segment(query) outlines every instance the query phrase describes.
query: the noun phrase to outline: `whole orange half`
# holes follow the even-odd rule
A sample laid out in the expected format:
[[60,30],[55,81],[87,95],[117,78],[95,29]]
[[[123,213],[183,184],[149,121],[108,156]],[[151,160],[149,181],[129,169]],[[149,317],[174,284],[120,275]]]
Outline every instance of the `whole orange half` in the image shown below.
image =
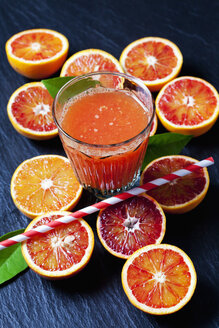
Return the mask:
[[160,315],[169,314],[180,310],[191,298],[195,290],[197,279],[195,268],[190,258],[179,248],[171,245],[163,244],[158,245],[149,245],[140,249],[130,256],[124,265],[122,272],[122,282],[124,290],[128,298],[133,305],[143,311],[151,314]]
[[[199,205],[206,195],[209,187],[209,177],[207,168],[202,168],[183,177],[180,177],[168,183],[151,190],[146,193],[156,199],[165,212],[175,214],[179,214],[187,212]],[[185,168],[187,166],[197,162],[197,160],[187,156],[179,155],[172,155],[158,158],[148,164],[142,173],[141,177],[140,184],[144,184],[155,179],[160,178],[175,171]]]
[[8,116],[14,128],[21,134],[31,139],[42,140],[49,139],[54,137],[58,135],[58,130],[53,120],[52,113],[52,109],[53,99],[47,90],[41,82],[31,82],[33,83],[28,83],[19,88],[14,92],[10,98],[7,106],[7,110]]
[[[85,220],[81,219],[76,219],[72,222],[56,228],[40,236],[33,237],[27,241],[23,242],[21,247],[24,258],[30,268],[38,274],[47,279],[63,279],[71,277],[83,269],[89,261],[93,251],[94,245],[94,236],[92,230]],[[37,228],[54,220],[70,214],[70,212],[59,211],[57,212],[52,212],[45,215],[39,216],[32,221],[31,222],[26,229],[25,232]]]
[[66,157],[55,155],[41,155],[27,160],[20,164],[13,174],[11,182],[11,195],[15,204],[20,211],[30,218],[34,218],[39,215],[52,211],[67,210],[72,209],[78,202],[82,193],[82,187],[76,179],[69,161]]
[[141,196],[136,196],[126,200],[121,203],[116,204],[109,207],[104,210],[100,211],[97,221],[97,233],[102,244],[111,254],[120,258],[126,259],[137,250],[142,247],[149,244],[160,244],[165,234],[166,226],[166,220],[165,215],[157,202],[151,197],[143,193]]
[[194,77],[184,76],[186,77],[180,77],[170,82],[162,88],[157,97],[155,102],[156,108],[156,112],[161,122],[166,129],[172,132],[196,136],[206,133],[215,123],[219,114],[219,97],[218,93],[214,87],[206,81],[202,79]]
[[181,69],[183,61],[182,55],[178,47],[172,42],[166,39],[157,37],[146,37],[135,41],[128,45],[123,51],[120,57],[120,61],[121,65],[126,73],[134,76],[141,79],[145,84],[151,91],[157,91],[161,89],[165,84],[176,77],[179,73]]
[[78,52],[71,56],[65,63],[62,68],[60,76],[76,76],[85,74],[93,72],[103,71],[120,72],[124,72],[118,60],[113,56],[107,52],[99,49],[87,49]]
[[19,73],[31,79],[40,79],[47,78],[58,70],[63,64],[67,56],[69,45],[67,38],[63,35],[55,31],[47,29],[33,29],[29,30],[23,31],[12,36],[7,42],[5,47],[8,60],[11,66]]

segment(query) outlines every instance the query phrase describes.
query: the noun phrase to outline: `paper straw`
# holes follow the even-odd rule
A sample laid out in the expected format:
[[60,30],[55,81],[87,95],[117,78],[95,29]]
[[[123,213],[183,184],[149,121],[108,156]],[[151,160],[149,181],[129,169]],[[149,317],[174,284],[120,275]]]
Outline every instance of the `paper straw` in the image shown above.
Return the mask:
[[210,166],[210,165],[214,164],[214,160],[211,156],[199,162],[195,162],[195,163],[188,166],[183,169],[178,170],[162,177],[151,181],[139,187],[136,187],[128,191],[104,200],[75,212],[66,216],[64,216],[48,223],[12,237],[4,241],[0,242],[0,250],[2,250],[18,243],[29,239],[36,236],[39,236],[62,225],[68,224],[78,218],[80,218],[106,208],[111,205],[117,204],[122,201],[150,190],[165,184],[173,180],[187,175],[201,168]]

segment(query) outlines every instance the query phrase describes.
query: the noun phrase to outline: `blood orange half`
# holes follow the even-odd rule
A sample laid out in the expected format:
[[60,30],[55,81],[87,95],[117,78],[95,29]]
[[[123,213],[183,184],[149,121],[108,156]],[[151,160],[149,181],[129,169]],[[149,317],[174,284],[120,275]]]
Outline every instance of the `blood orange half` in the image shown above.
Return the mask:
[[191,298],[194,292],[196,286],[197,278],[195,269],[191,260],[182,250],[177,247],[170,245],[162,244],[160,245],[149,245],[140,249],[130,256],[123,267],[122,274],[122,282],[124,290],[131,303],[142,311],[152,314],[161,315],[175,312],[182,308]]
[[[194,172],[181,178],[178,178],[168,183],[147,192],[149,195],[156,199],[165,212],[176,214],[184,213],[190,211],[200,204],[200,203],[204,198],[208,190],[209,184],[209,176],[206,168],[201,168]],[[166,156],[156,159],[150,163],[148,165],[144,170],[141,176],[140,184],[144,184],[155,179],[160,178],[177,170],[183,169],[187,166],[197,162],[197,160],[183,155],[173,155],[171,156]]]
[[184,76],[176,79],[164,86],[158,95],[155,103],[157,114],[161,122],[166,129],[173,132],[177,132],[183,134],[198,136],[205,133],[213,126],[217,119],[219,114],[219,96],[215,88],[206,81],[199,78]]
[[128,45],[123,51],[120,57],[120,62],[125,72],[138,78],[142,79],[146,86],[152,91],[157,91],[161,89],[165,84],[176,77],[179,73],[183,62],[183,58],[181,53],[179,49],[175,44],[168,40],[162,38],[154,37],[146,37],[135,41]]
[[159,204],[152,198],[145,194],[140,195],[142,196],[136,196],[123,202],[109,207],[104,210],[100,211],[97,221],[97,230],[99,238],[102,244],[111,254],[124,259],[128,258],[133,252],[142,247],[149,244],[156,244],[161,243],[165,233],[166,225],[166,218]]
[[67,56],[69,45],[68,41],[65,36],[55,31],[47,29],[33,29],[31,30],[27,30],[14,35],[8,40],[5,47],[8,60],[11,66],[19,73],[31,79],[38,79],[47,78],[58,70],[63,64]]
[[10,98],[7,106],[7,110],[8,116],[14,128],[21,134],[31,139],[42,140],[49,139],[54,137],[58,135],[58,130],[53,120],[52,115],[52,106],[53,100],[48,91],[41,82],[31,82],[33,83],[28,83],[19,88],[14,92]]
[[62,68],[60,76],[76,76],[85,74],[93,72],[103,71],[120,72],[124,72],[118,60],[110,54],[102,50],[96,49],[85,49],[87,50],[80,51],[71,56],[65,63]]
[[[81,219],[77,219],[72,222],[56,228],[44,234],[32,238],[22,243],[21,250],[22,248],[22,253],[29,267],[38,274],[49,279],[62,279],[70,277],[77,273],[85,267],[89,261],[93,251],[94,245],[94,236],[92,230],[85,220]],[[29,224],[25,231],[40,227],[42,225],[47,224],[53,220],[57,219],[69,214],[71,212],[53,212],[43,215],[36,218]]]

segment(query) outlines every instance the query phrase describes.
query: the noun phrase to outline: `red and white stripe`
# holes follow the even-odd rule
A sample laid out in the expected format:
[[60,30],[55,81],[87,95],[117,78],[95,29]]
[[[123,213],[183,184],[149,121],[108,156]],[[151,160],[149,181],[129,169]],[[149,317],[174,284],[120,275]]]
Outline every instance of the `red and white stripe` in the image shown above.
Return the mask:
[[29,239],[35,236],[39,236],[57,227],[62,225],[67,224],[78,218],[80,218],[98,211],[107,207],[118,203],[122,201],[150,190],[167,183],[177,178],[182,177],[189,174],[194,171],[200,168],[207,167],[215,163],[212,157],[206,159],[195,163],[188,166],[183,169],[178,170],[161,178],[156,179],[143,185],[139,187],[134,188],[128,191],[104,200],[75,212],[67,216],[65,216],[50,222],[48,224],[40,226],[18,235],[12,237],[4,241],[0,242],[0,251],[8,247],[18,243]]

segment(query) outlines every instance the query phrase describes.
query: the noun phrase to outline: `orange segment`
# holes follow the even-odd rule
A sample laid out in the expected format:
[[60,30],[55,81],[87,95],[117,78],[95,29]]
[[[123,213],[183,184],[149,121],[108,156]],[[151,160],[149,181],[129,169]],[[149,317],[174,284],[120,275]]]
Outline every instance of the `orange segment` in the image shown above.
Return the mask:
[[162,123],[169,131],[198,136],[208,131],[217,120],[219,113],[219,97],[217,92],[214,87],[204,80],[192,77],[181,77],[172,81],[163,88],[158,95],[156,101],[156,108],[157,114]]
[[41,155],[43,156],[38,156],[25,161],[16,169],[11,181],[11,194],[14,202],[18,209],[28,217],[33,218],[37,216],[50,211],[65,210],[71,209],[76,205],[80,198],[82,193],[82,188],[74,175],[69,160],[65,157],[54,155]]
[[19,73],[29,78],[34,79],[40,79],[48,77],[57,71],[61,67],[65,60],[67,56],[69,46],[68,41],[65,36],[55,31],[47,29],[34,29],[32,30],[27,30],[14,35],[7,41],[6,46],[6,52],[10,65]]
[[[178,178],[162,186],[156,188],[147,192],[151,196],[156,199],[166,213],[167,212],[177,214],[188,212],[193,209],[200,204],[200,203],[204,198],[208,190],[209,184],[209,176],[206,168],[202,168],[182,178]],[[141,176],[140,184],[144,184],[155,179],[160,178],[177,170],[182,169],[198,161],[190,157],[179,155],[173,155],[171,156],[166,156],[156,159],[150,163],[148,165],[144,170]]]
[[[69,277],[80,271],[88,262],[94,249],[94,238],[92,230],[85,220],[81,219],[77,219],[70,223],[56,228],[41,236],[34,237],[22,243],[22,253],[29,267],[41,276],[51,279],[61,279]],[[48,214],[40,216],[34,219],[25,230],[26,231],[33,229],[69,214],[71,212],[52,212]]]
[[123,51],[120,58],[120,62],[125,72],[138,78],[142,79],[146,85],[151,91],[155,91],[160,90],[162,86],[171,80],[178,75],[182,65],[183,60],[182,55],[179,49],[175,44],[168,40],[162,38],[154,37],[146,37],[135,41],[128,45]]
[[160,245],[150,245],[142,248],[134,253],[126,262],[122,271],[122,281],[125,292],[132,304],[142,310],[149,313],[161,315],[175,312],[184,306],[189,301],[193,294],[196,286],[196,273],[193,264],[187,255],[180,249],[174,246],[162,244]]
[[164,213],[157,202],[152,198],[145,194],[140,195],[124,201],[123,202],[109,207],[104,210],[100,211],[97,221],[97,230],[99,238],[102,244],[111,254],[121,258],[128,258],[133,252],[142,247],[149,244],[157,244],[161,242],[165,233],[166,221]]
[[43,140],[52,138],[58,135],[58,130],[53,120],[52,115],[52,108],[53,100],[48,91],[41,82],[32,82],[24,85],[15,91],[10,98],[7,107],[8,116],[12,124],[17,131],[21,134],[27,137],[32,139]]
[[76,76],[85,74],[93,72],[101,71],[124,72],[120,64],[117,59],[110,54],[102,50],[96,49],[85,49],[87,50],[80,51],[71,56],[65,63],[63,66],[60,76]]

